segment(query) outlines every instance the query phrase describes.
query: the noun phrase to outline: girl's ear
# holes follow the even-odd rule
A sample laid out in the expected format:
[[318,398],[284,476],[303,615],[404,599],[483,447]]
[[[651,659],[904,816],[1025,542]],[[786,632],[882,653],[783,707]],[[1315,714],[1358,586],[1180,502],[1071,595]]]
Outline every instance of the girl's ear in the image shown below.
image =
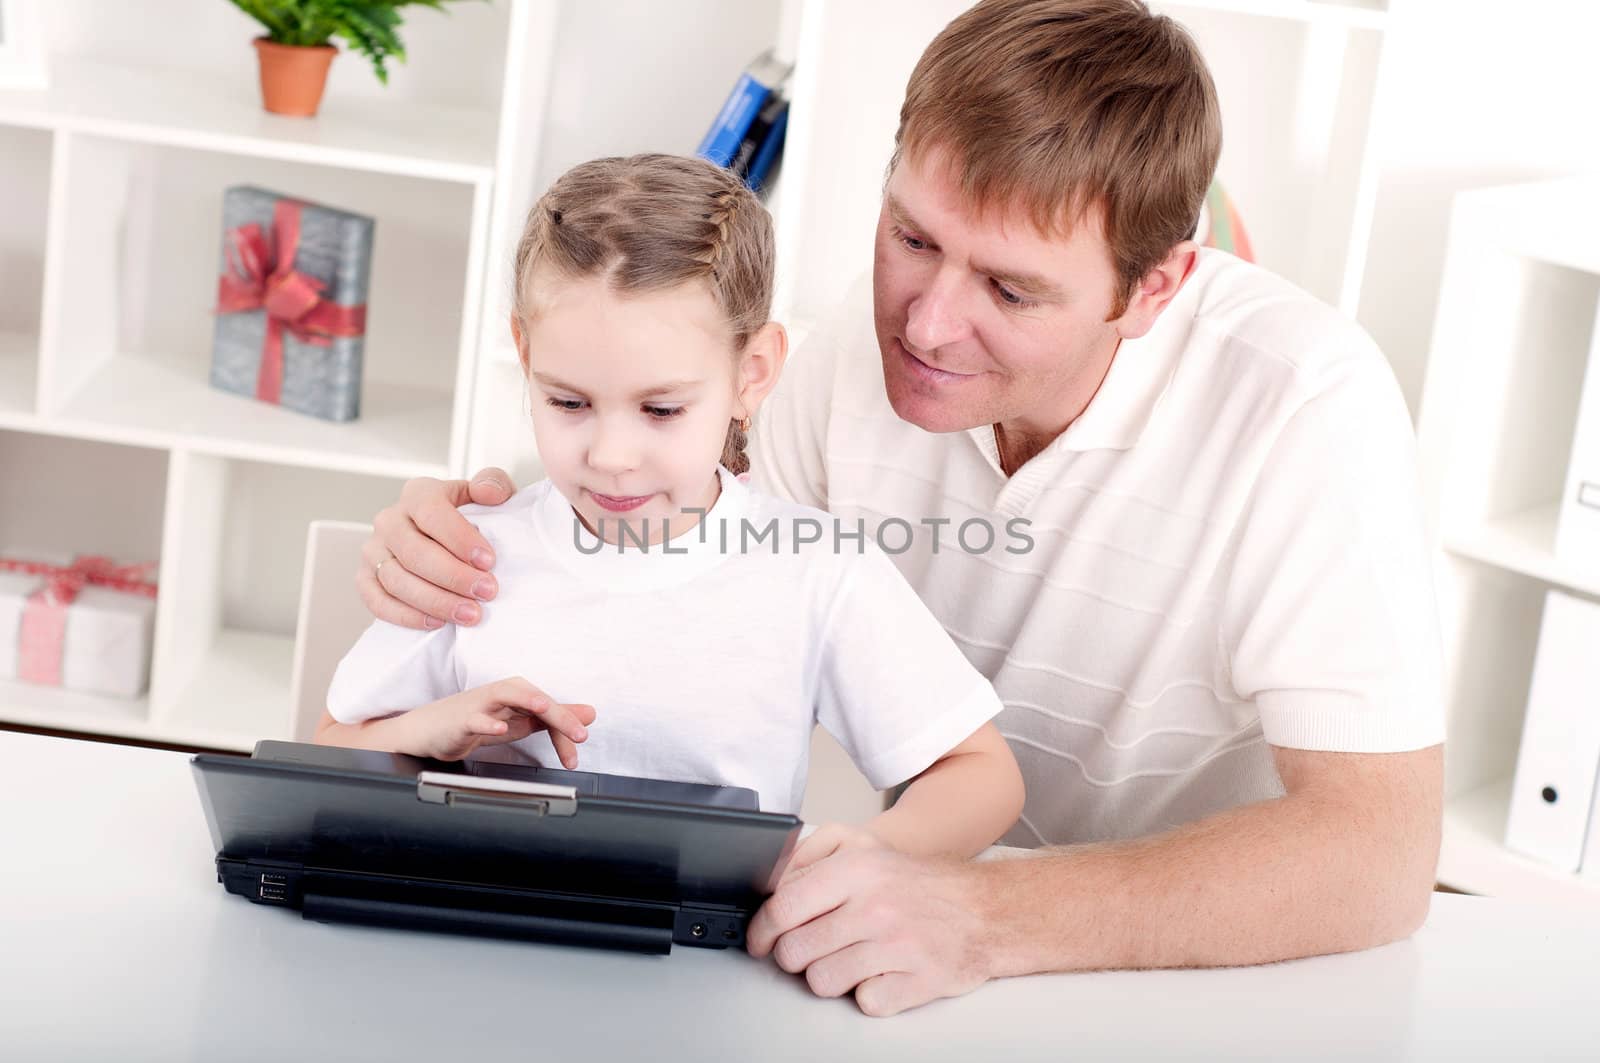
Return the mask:
[[788,353],[787,331],[778,322],[768,322],[750,337],[746,345],[736,381],[739,408],[736,412],[739,418],[752,417],[762,402],[777,384]]

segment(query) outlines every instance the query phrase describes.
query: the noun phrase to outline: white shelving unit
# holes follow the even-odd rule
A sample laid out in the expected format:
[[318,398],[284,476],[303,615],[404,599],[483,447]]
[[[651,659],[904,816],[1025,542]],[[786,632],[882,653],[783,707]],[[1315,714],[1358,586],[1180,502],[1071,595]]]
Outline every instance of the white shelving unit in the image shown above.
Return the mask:
[[1466,192],[1456,200],[1419,422],[1419,444],[1429,505],[1442,549],[1437,575],[1444,631],[1450,733],[1446,748],[1447,806],[1440,881],[1469,892],[1600,906],[1600,879],[1578,877],[1518,856],[1502,844],[1545,592],[1550,588],[1600,598],[1600,571],[1558,559],[1552,547],[1600,299],[1600,225],[1595,209],[1600,182],[1572,180]]
[[[258,738],[288,736],[293,634],[309,520],[369,520],[413,475],[456,476],[493,461],[526,476],[537,468],[518,400],[521,378],[503,353],[511,249],[534,193],[565,166],[601,153],[691,150],[740,67],[777,38],[778,4],[711,0],[654,6],[621,0],[503,0],[410,14],[404,31],[411,58],[381,87],[358,56],[337,59],[321,114],[312,121],[271,116],[260,108],[250,20],[216,0],[149,0],[137,6],[69,0],[52,4],[49,88],[0,94],[0,552],[98,553],[162,561],[150,691],[138,700],[105,698],[17,683],[0,684],[0,721],[218,748],[248,749]],[[376,217],[361,418],[346,425],[327,423],[211,389],[207,383],[224,188],[247,182]]]
[[[289,665],[305,523],[319,516],[364,518],[392,498],[405,476],[449,474],[463,463],[496,161],[497,98],[468,92],[435,107],[404,83],[393,98],[334,85],[323,117],[309,123],[267,115],[259,106],[246,19],[222,5],[156,0],[137,14],[83,2],[52,5],[56,23],[48,89],[0,93],[0,146],[7,158],[0,240],[8,288],[17,280],[26,296],[0,305],[0,460],[6,468],[7,505],[0,521],[0,550],[70,550],[163,561],[150,692],[133,701],[11,684],[0,688],[0,720],[214,747],[247,748],[258,738],[286,733]],[[337,426],[215,391],[207,383],[224,188],[247,182],[370,214],[377,218],[362,417]],[[440,29],[498,72],[505,52],[508,12],[485,9]],[[193,29],[178,54],[149,39],[152,23]],[[412,39],[430,32],[418,19]]]

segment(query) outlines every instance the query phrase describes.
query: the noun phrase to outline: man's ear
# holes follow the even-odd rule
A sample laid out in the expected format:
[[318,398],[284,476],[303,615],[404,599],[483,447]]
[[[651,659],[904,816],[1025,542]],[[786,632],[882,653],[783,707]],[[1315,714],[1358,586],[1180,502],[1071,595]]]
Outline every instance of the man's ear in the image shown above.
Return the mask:
[[1146,334],[1192,274],[1198,262],[1200,247],[1195,241],[1185,240],[1175,245],[1164,260],[1146,274],[1135,290],[1123,314],[1112,322],[1116,330],[1123,339],[1134,339]]
[[786,330],[778,322],[768,322],[753,334],[746,344],[736,379],[737,394],[739,406],[736,412],[739,417],[753,417],[762,402],[777,384],[788,354],[788,342]]
[[510,327],[513,341],[517,351],[518,358],[525,376],[529,374],[529,361],[528,354],[523,341],[524,339],[519,316],[513,311],[510,316]]

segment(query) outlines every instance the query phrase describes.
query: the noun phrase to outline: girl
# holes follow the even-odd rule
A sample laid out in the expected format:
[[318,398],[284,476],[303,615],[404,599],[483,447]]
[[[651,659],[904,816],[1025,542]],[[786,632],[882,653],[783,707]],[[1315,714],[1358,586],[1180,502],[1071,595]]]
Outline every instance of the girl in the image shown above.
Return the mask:
[[781,326],[768,320],[773,282],[772,229],[766,210],[732,174],[700,159],[646,155],[586,162],[559,178],[529,214],[517,251],[512,333],[528,385],[536,444],[549,478],[496,507],[464,507],[495,550],[501,591],[478,626],[417,631],[376,621],[342,661],[331,686],[318,741],[449,759],[475,757],[574,767],[612,773],[740,786],[757,790],[763,810],[795,812],[803,796],[811,731],[818,722],[836,737],[875,788],[911,782],[895,805],[860,831],[834,830],[795,855],[797,867],[841,844],[887,845],[909,852],[971,856],[996,840],[1018,818],[1023,796],[1019,768],[991,720],[1002,706],[885,556],[848,534],[840,539],[828,514],[756,494],[738,480],[750,418],[778,380],[788,342]]

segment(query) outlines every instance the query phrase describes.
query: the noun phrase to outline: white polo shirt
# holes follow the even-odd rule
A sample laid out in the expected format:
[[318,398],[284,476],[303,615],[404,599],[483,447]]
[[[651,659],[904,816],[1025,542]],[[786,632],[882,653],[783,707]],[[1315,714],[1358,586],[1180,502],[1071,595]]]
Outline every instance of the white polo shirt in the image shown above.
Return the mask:
[[[1222,252],[1209,251],[1147,337],[1123,342],[1097,394],[1079,418],[1012,477],[1003,475],[992,427],[934,435],[897,418],[886,398],[867,282],[857,285],[833,328],[821,329],[798,350],[758,419],[751,448],[756,483],[772,492],[867,524],[894,551],[906,537],[897,517],[918,533],[893,560],[977,669],[991,679],[1005,706],[997,720],[1024,772],[1028,794],[1023,818],[1004,840],[1026,846],[1135,837],[1283,792],[1268,746],[1358,752],[1415,750],[1443,741],[1441,656],[1410,419],[1389,365],[1361,328],[1285,281]],[[970,553],[955,538],[960,524],[983,518],[998,531],[993,549]],[[1007,525],[1019,517],[1034,545],[1023,553]],[[966,545],[978,551],[987,536],[974,524]]]

